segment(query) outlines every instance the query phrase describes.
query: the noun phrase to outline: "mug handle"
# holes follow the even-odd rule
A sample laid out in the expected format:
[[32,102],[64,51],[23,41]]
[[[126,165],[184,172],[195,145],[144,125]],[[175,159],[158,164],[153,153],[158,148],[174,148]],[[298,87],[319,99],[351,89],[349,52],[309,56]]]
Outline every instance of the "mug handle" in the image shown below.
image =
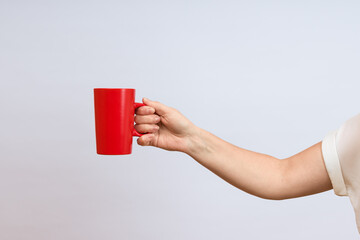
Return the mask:
[[[143,135],[145,134],[138,133],[135,129],[134,127],[133,129],[132,136],[136,136],[141,137]],[[136,103],[135,101],[134,106],[134,110],[142,106],[146,106],[145,104],[141,103]]]

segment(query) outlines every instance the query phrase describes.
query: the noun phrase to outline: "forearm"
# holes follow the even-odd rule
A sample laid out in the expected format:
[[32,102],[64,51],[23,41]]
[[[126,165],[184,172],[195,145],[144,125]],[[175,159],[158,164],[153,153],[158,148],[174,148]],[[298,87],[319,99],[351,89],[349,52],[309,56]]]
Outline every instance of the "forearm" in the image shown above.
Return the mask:
[[229,143],[202,129],[197,128],[194,135],[190,139],[189,147],[186,153],[202,165],[226,181],[238,188],[253,195],[269,199],[283,199],[284,195],[283,188],[286,174],[284,174],[286,167],[286,162],[271,156],[255,152],[240,148]]

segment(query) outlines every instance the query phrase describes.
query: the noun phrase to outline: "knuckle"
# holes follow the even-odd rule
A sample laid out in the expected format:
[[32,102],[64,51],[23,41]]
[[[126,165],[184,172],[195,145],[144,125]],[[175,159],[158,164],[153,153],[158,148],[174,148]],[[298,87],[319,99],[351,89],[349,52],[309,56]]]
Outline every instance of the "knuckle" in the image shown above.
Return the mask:
[[147,145],[152,145],[152,139],[150,138],[148,138],[146,142]]
[[155,113],[155,109],[151,107],[148,108],[148,113],[151,114]]
[[138,125],[136,125],[134,126],[135,130],[139,132],[143,132],[143,128],[144,129],[142,124]]
[[148,106],[143,106],[139,108],[138,109],[142,112],[146,112],[148,110]]
[[136,116],[136,118],[135,122],[140,123],[144,123],[144,116],[140,115],[141,116]]

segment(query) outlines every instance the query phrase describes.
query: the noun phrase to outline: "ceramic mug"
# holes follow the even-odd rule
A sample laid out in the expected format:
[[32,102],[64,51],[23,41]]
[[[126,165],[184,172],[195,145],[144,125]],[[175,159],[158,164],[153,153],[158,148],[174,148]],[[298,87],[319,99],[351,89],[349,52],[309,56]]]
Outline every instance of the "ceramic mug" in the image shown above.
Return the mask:
[[135,102],[135,89],[125,88],[94,88],[95,125],[97,154],[108,155],[119,155],[130,154],[132,150],[132,140],[133,136],[143,136],[139,133],[134,129],[134,119],[135,109],[146,104]]

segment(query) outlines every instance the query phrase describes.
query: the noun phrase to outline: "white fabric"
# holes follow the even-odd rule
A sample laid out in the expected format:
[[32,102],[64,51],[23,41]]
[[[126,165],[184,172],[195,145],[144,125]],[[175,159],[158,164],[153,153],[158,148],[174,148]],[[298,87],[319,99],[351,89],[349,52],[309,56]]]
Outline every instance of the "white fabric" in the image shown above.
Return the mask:
[[341,196],[346,196],[347,192],[342,173],[340,162],[336,148],[336,131],[333,132],[328,134],[324,139],[322,143],[322,148],[323,156],[325,160],[325,165],[329,175],[335,194]]
[[322,149],[325,165],[333,186],[335,194],[342,196],[348,195],[355,211],[357,226],[360,233],[360,114],[359,114],[345,122],[337,131],[329,133],[322,141]]

